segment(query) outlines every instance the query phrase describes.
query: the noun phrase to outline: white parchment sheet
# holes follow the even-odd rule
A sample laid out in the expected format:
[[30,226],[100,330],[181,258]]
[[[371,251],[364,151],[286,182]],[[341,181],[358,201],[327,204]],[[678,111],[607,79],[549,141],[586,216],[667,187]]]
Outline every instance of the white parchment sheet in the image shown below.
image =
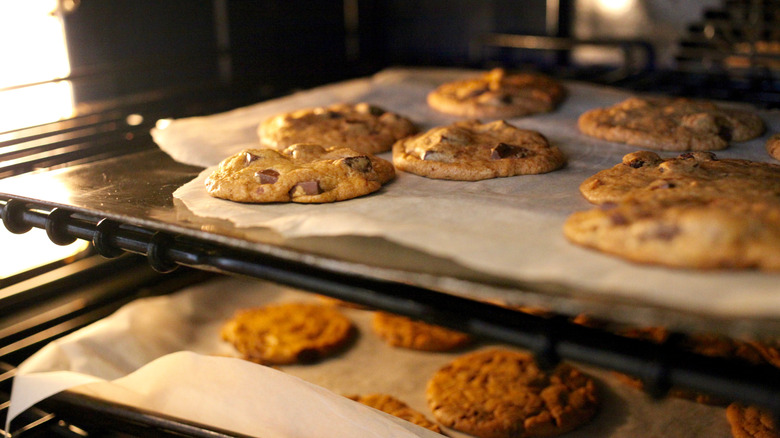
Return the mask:
[[[398,397],[433,420],[424,398],[425,385],[434,372],[458,356],[477,349],[494,347],[478,343],[461,352],[435,353],[392,348],[371,331],[371,310],[339,308],[357,326],[357,337],[342,353],[315,364],[284,366],[275,369],[236,359],[233,348],[219,338],[220,327],[237,309],[283,302],[322,302],[316,295],[251,279],[221,278],[165,296],[139,299],[102,320],[46,346],[20,366],[14,381],[9,418],[48,395],[66,389],[244,434],[269,438],[324,437],[428,437],[441,436],[341,397],[350,394],[386,393]],[[596,380],[602,400],[601,409],[591,423],[565,435],[569,438],[604,437],[728,438],[730,434],[724,409],[671,398],[655,402],[637,390],[620,383],[609,371],[580,367]],[[448,435],[457,438],[465,435],[445,429]]]
[[[178,161],[208,167],[200,176],[173,193],[197,216],[231,220],[237,227],[268,227],[289,238],[312,236],[378,236],[407,247],[449,259],[477,271],[516,280],[553,283],[610,297],[623,297],[644,303],[725,318],[777,318],[780,314],[780,275],[757,272],[697,271],[639,265],[570,244],[563,236],[562,225],[570,213],[592,207],[579,195],[578,186],[586,177],[620,162],[623,155],[636,151],[636,147],[600,141],[580,134],[576,125],[578,116],[588,109],[611,105],[630,96],[626,91],[580,83],[566,83],[570,95],[556,112],[509,120],[518,127],[537,130],[565,152],[569,162],[564,169],[541,175],[531,175],[472,182],[434,180],[400,172],[395,180],[373,195],[337,203],[317,205],[278,204],[270,205],[247,205],[212,198],[205,193],[204,179],[220,160],[246,147],[257,147],[256,125],[263,119],[279,112],[339,102],[369,102],[406,115],[425,129],[458,120],[435,112],[425,102],[426,93],[443,82],[476,74],[472,71],[431,69],[389,69],[371,77],[335,84],[212,116],[160,122],[151,134],[160,147]],[[772,161],[763,147],[769,134],[780,131],[780,112],[761,111],[769,129],[764,137],[717,152],[717,156]],[[379,156],[390,160],[389,152]]]

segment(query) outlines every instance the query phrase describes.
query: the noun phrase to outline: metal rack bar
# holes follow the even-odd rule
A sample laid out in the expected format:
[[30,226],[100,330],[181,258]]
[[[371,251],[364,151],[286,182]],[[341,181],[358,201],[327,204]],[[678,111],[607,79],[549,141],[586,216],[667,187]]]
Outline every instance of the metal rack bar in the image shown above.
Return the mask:
[[92,241],[100,254],[110,257],[124,251],[145,255],[153,268],[161,272],[170,272],[180,265],[259,278],[408,316],[532,350],[542,364],[551,365],[562,359],[573,360],[633,375],[645,381],[651,394],[661,397],[672,387],[682,387],[761,406],[780,414],[780,369],[767,365],[753,365],[740,361],[699,355],[681,348],[672,341],[660,344],[621,336],[609,332],[572,323],[568,318],[536,316],[493,305],[410,285],[332,271],[264,254],[227,248],[213,243],[70,212],[20,200],[0,198],[0,216],[10,232],[21,233],[34,227],[46,229],[54,242],[78,238]]

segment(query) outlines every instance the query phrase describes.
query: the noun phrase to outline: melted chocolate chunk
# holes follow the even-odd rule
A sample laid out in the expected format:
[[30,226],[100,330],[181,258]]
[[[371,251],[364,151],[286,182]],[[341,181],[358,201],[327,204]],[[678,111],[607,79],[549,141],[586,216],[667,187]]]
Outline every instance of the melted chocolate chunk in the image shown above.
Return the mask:
[[258,179],[261,184],[272,184],[277,181],[280,174],[276,171],[272,169],[265,169],[255,173],[255,177]]
[[316,195],[321,193],[321,190],[318,181],[304,181],[298,183],[290,189],[289,194],[291,197],[303,195]]
[[620,213],[615,211],[609,214],[609,218],[613,225],[626,225],[630,222],[629,221],[625,216]]
[[491,149],[491,159],[518,158],[523,158],[529,155],[530,151],[527,149],[522,147],[511,145],[501,142]]
[[445,152],[433,150],[425,150],[421,158],[422,160],[431,161],[447,161],[451,159],[451,155]]
[[257,160],[261,158],[260,157],[251,153],[252,152],[246,152],[245,155],[245,165],[248,165]]
[[344,158],[343,162],[349,167],[357,171],[365,173],[372,171],[372,164],[370,160],[367,156],[356,156]]
[[638,169],[645,165],[646,163],[645,161],[639,158],[635,158],[628,162],[629,163],[623,163],[630,167]]

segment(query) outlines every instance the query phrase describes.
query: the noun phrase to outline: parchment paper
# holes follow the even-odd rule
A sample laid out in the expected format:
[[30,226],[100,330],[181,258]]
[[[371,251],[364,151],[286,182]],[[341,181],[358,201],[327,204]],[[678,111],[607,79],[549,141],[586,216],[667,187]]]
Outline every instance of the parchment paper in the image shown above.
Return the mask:
[[[580,134],[576,126],[577,117],[588,109],[610,105],[630,96],[626,91],[570,81],[568,99],[553,113],[508,120],[519,127],[538,130],[568,155],[568,166],[552,173],[471,182],[439,181],[399,172],[397,179],[375,194],[343,202],[319,205],[276,204],[272,205],[247,205],[212,198],[205,193],[204,180],[211,168],[174,193],[194,215],[231,220],[237,227],[267,227],[289,238],[312,236],[378,236],[393,242],[451,260],[480,272],[520,281],[547,282],[604,296],[629,298],[643,303],[725,318],[777,318],[780,314],[779,275],[750,271],[696,271],[635,264],[567,243],[561,230],[566,217],[574,211],[592,208],[577,191],[580,183],[591,174],[619,163],[623,155],[638,150],[631,146],[600,141]],[[371,77],[318,88],[222,114],[205,117],[161,122],[151,134],[162,149],[175,159],[190,164],[209,167],[243,148],[257,146],[256,126],[261,120],[278,112],[345,101],[367,101],[408,116],[425,129],[457,120],[428,109],[424,96],[439,83],[475,74],[469,71],[391,69]],[[763,146],[768,134],[780,130],[780,112],[761,111],[769,129],[764,137],[717,152],[717,156],[771,161]],[[390,160],[389,152],[379,156]]]
[[[9,418],[48,395],[73,386],[74,391],[253,436],[274,437],[414,437],[440,436],[340,397],[348,394],[391,393],[433,420],[424,398],[425,384],[435,371],[459,355],[496,345],[476,344],[458,352],[436,353],[398,349],[385,344],[371,331],[371,310],[339,308],[358,327],[357,339],[340,354],[312,365],[282,366],[277,370],[230,357],[236,354],[230,346],[219,339],[219,327],[238,309],[276,302],[320,302],[319,298],[309,293],[254,280],[225,277],[166,296],[136,300],[103,320],[48,345],[20,366],[14,381]],[[661,436],[670,438],[698,436],[725,438],[731,436],[723,408],[706,406],[679,399],[651,400],[639,391],[620,383],[609,371],[580,366],[597,381],[602,399],[601,409],[591,423],[564,436],[569,437],[640,437]],[[451,437],[464,437],[461,433],[445,430]]]

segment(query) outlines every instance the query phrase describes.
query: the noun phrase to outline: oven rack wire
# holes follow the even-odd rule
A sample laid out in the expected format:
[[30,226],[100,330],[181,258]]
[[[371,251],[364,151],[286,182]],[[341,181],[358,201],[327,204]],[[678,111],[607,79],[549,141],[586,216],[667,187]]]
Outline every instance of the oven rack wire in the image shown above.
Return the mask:
[[15,198],[1,198],[0,216],[6,228],[13,233],[25,233],[34,227],[44,229],[54,243],[65,244],[77,239],[91,241],[97,253],[106,258],[116,257],[127,252],[144,256],[156,272],[169,273],[182,266],[199,270],[257,278],[400,314],[531,350],[543,366],[552,366],[561,360],[571,360],[635,376],[641,379],[651,397],[664,397],[670,388],[685,388],[764,407],[775,414],[780,414],[780,369],[769,365],[754,365],[738,360],[705,356],[688,351],[679,345],[682,335],[673,335],[666,342],[658,343],[621,336],[601,329],[577,324],[563,315],[537,316],[499,306],[407,284],[329,270],[271,255],[236,249],[189,237],[138,226]]

